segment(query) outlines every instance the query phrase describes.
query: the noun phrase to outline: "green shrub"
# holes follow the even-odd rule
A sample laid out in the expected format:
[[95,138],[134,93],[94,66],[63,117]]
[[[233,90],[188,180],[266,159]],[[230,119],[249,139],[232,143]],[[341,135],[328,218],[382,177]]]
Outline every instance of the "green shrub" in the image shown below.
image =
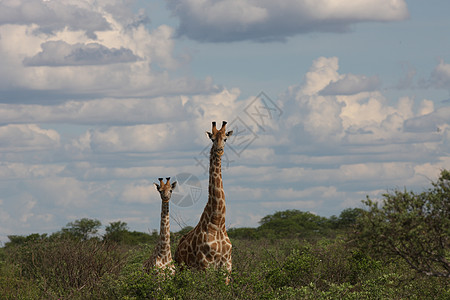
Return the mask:
[[0,299],[41,299],[45,298],[43,293],[37,284],[37,283],[24,277],[20,273],[20,268],[13,264],[8,264],[4,262],[0,262]]
[[50,296],[63,296],[71,293],[78,294],[82,290],[89,290],[98,284],[104,275],[118,272],[123,264],[125,255],[121,250],[111,244],[105,244],[95,240],[79,241],[69,239],[55,241],[45,240],[34,243],[26,244],[12,248],[8,248],[9,256],[12,263],[20,266],[20,273],[26,278],[34,281]]
[[[208,299],[409,299],[450,299],[450,283],[448,278],[421,275],[411,269],[406,261],[395,256],[377,255],[378,248],[369,249],[351,241],[356,236],[347,234],[359,210],[348,210],[324,223],[322,218],[313,217],[308,213],[293,212],[277,214],[265,220],[272,225],[282,225],[284,220],[291,223],[291,218],[301,221],[304,231],[298,234],[299,226],[277,233],[276,226],[268,231],[254,229],[230,230],[233,247],[233,269],[228,286],[225,282],[226,273],[222,270],[209,269],[205,271],[178,268],[175,274],[161,274],[155,270],[147,273],[143,269],[143,263],[149,256],[154,248],[157,235],[147,235],[150,239],[144,244],[136,244],[140,238],[127,241],[132,235],[123,222],[112,223],[103,242],[96,238],[80,239],[65,239],[59,234],[49,236],[34,234],[27,237],[13,236],[11,242],[0,250],[0,299]],[[174,251],[180,235],[176,233],[172,242],[172,251]],[[339,223],[345,224],[344,231]],[[271,233],[265,237],[264,231]],[[319,231],[313,229],[320,225]],[[305,225],[311,221],[311,227]]]
[[358,220],[357,232],[354,237],[362,250],[385,258],[402,259],[414,270],[425,275],[450,278],[450,264],[449,260],[450,246],[450,171],[443,170],[437,182],[432,183],[433,187],[427,191],[419,194],[405,191],[395,191],[389,194],[384,194],[381,204],[368,198],[363,202],[369,207]]

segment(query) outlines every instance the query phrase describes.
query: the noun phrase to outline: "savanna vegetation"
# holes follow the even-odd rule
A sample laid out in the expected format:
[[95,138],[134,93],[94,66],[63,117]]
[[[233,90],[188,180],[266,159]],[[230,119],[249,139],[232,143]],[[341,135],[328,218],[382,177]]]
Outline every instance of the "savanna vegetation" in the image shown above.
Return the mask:
[[[94,219],[81,219],[70,223],[60,231],[49,235],[9,236],[10,241],[0,248],[0,299],[7,299],[450,299],[450,172],[443,169],[438,180],[427,190],[421,193],[397,190],[385,194],[379,202],[368,198],[363,200],[364,208],[345,209],[339,215],[328,218],[297,210],[285,210],[262,218],[257,228],[231,228],[228,232],[233,244],[233,270],[230,284],[226,286],[224,271],[211,269],[205,272],[198,272],[187,269],[179,270],[174,275],[143,272],[142,264],[151,252],[158,238],[157,231],[150,234],[130,231],[125,222],[115,222],[108,225],[103,236],[97,235],[102,223]],[[172,235],[174,251],[179,238],[188,228]]]

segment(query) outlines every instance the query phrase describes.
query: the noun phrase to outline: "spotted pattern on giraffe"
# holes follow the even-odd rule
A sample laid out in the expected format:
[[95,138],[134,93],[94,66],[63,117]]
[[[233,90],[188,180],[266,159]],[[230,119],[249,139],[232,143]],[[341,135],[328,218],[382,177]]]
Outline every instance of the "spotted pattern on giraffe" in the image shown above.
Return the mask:
[[227,233],[225,223],[226,209],[221,170],[221,158],[224,152],[225,140],[232,135],[233,131],[226,132],[226,122],[224,121],[220,130],[216,129],[216,123],[212,122],[212,132],[207,132],[207,137],[213,141],[210,153],[209,181],[208,194],[208,201],[196,227],[186,234],[181,238],[175,253],[175,260],[178,264],[201,270],[203,270],[210,266],[218,268],[226,268],[229,274],[232,269],[232,260],[231,255],[232,249],[232,245]]
[[174,266],[171,253],[170,240],[170,225],[169,204],[173,189],[175,189],[177,182],[170,183],[170,177],[166,177],[166,183],[164,183],[163,178],[159,178],[160,184],[154,183],[155,188],[160,194],[162,202],[161,211],[161,216],[160,233],[158,242],[152,254],[149,259],[144,262],[144,268],[147,272],[156,267],[160,271],[167,269],[173,274],[175,269]]

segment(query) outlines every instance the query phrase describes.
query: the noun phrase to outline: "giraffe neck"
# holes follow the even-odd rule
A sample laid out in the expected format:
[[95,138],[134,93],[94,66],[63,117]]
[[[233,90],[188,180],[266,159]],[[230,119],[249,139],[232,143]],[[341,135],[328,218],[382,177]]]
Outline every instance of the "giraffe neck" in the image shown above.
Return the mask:
[[[158,245],[161,252],[164,252],[166,248],[170,249],[170,224],[169,207],[169,202],[162,201],[161,213],[160,234],[159,245]],[[168,254],[170,255],[170,250]],[[169,247],[165,247],[168,245]]]
[[225,224],[225,214],[226,216],[225,198],[223,190],[222,176],[221,169],[221,156],[215,154],[211,150],[210,158],[209,181],[209,189],[208,202],[202,215],[202,217],[207,224],[212,224],[218,226],[219,231]]

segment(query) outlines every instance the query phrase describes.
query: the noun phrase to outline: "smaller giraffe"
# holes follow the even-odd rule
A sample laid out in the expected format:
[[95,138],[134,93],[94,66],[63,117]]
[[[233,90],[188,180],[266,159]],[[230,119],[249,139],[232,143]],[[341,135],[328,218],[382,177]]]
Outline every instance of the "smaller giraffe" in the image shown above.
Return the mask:
[[170,245],[170,226],[169,207],[169,203],[172,193],[173,189],[175,189],[177,182],[170,183],[170,177],[166,177],[166,183],[163,182],[163,178],[159,178],[160,184],[154,183],[155,188],[160,194],[162,202],[161,213],[160,235],[158,243],[154,250],[152,255],[149,259],[144,262],[144,267],[147,272],[149,272],[151,268],[156,267],[160,269],[160,270],[169,269],[173,275],[174,270],[174,266],[172,260],[171,250]]

